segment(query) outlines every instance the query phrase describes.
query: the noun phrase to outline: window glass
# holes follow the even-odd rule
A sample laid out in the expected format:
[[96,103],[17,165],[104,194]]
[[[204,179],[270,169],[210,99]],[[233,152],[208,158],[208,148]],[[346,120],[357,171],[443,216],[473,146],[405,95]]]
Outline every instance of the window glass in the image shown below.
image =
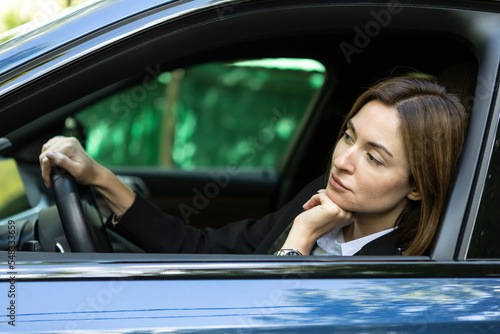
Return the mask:
[[87,150],[94,159],[107,166],[164,166],[189,170],[199,167],[215,167],[233,164],[243,167],[277,167],[296,133],[308,107],[325,80],[325,68],[320,62],[307,59],[287,59],[248,60],[230,63],[213,62],[155,75],[154,69],[147,69],[146,74],[133,85],[86,108],[77,115],[87,134]]
[[499,214],[500,192],[500,132],[499,130],[495,141],[489,168],[487,175],[487,179],[482,196],[479,210],[475,225],[473,234],[467,257],[470,258],[495,258],[500,259],[500,248],[499,244],[500,238]]

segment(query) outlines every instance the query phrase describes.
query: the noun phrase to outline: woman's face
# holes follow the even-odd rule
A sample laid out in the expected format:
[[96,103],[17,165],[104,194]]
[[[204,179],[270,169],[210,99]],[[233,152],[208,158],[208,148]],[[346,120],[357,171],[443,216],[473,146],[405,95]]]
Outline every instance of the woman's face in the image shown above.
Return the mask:
[[357,217],[362,214],[374,214],[378,217],[394,216],[394,221],[407,204],[409,198],[414,200],[409,182],[409,169],[401,134],[399,130],[400,121],[396,110],[386,106],[376,99],[365,104],[356,115],[349,120],[347,129],[334,150],[330,179],[326,191],[327,195],[338,205],[345,210],[356,213]]

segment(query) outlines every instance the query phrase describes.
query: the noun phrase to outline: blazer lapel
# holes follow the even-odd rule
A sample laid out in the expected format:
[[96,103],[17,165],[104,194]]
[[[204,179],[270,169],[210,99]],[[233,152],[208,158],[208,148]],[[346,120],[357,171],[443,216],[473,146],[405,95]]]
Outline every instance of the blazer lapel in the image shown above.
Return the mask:
[[354,255],[400,255],[400,249],[396,248],[396,243],[398,234],[397,229],[393,231],[372,241],[367,244],[357,253]]

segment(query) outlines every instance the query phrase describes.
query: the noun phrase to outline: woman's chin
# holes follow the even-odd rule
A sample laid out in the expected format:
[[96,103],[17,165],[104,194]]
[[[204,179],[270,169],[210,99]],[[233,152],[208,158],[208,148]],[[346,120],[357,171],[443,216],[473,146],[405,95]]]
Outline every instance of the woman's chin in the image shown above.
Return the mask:
[[356,208],[350,202],[347,198],[346,199],[347,194],[338,192],[330,186],[328,186],[325,192],[328,197],[333,202],[338,205],[338,206],[344,210],[349,211],[355,211]]

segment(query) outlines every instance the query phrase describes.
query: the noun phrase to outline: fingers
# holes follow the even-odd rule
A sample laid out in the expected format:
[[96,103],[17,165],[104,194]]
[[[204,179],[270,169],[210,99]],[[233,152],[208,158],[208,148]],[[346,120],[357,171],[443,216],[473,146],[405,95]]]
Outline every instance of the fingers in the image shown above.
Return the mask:
[[52,155],[54,153],[52,152],[48,152],[48,153],[41,155],[40,156],[39,161],[40,159],[40,163],[42,178],[44,182],[45,186],[49,188],[51,186],[51,182],[50,177],[52,169],[52,164],[49,159],[48,156]]
[[63,154],[56,152],[50,151],[46,151],[41,158],[40,161],[42,176],[44,182],[47,187],[51,187],[51,174],[53,166],[57,166],[65,169],[73,175],[75,170],[74,165],[76,164]]
[[50,175],[52,170],[52,162],[49,160],[54,157],[54,152],[50,150],[52,145],[55,138],[56,137],[54,137],[42,146],[42,148],[41,152],[39,156],[39,161],[41,170],[42,178],[46,187],[50,187],[51,185]]
[[320,189],[317,194],[313,195],[303,206],[304,210],[308,210],[314,207],[322,204],[326,204],[333,203],[326,194],[326,192],[324,189]]
[[351,223],[354,219],[354,215],[352,212],[344,210],[329,198],[324,190],[320,190],[317,194],[313,195],[303,206],[306,212],[310,212],[309,216],[314,218],[314,220],[318,219],[320,221],[344,221],[346,226]]
[[44,183],[47,187],[51,186],[50,176],[52,171],[52,166],[57,166],[67,169],[70,173],[74,164],[72,160],[68,156],[74,152],[75,145],[79,145],[79,142],[74,138],[69,138],[61,136],[57,136],[52,138],[43,145],[39,159],[42,177]]
[[319,199],[319,195],[317,194],[315,195],[313,195],[303,206],[304,209],[307,210],[308,210],[316,206],[321,204],[321,202]]
[[64,142],[65,139],[70,139],[62,136],[55,136],[49,140],[42,146],[42,150],[41,153],[43,153],[50,150],[54,150],[61,146],[61,143]]

